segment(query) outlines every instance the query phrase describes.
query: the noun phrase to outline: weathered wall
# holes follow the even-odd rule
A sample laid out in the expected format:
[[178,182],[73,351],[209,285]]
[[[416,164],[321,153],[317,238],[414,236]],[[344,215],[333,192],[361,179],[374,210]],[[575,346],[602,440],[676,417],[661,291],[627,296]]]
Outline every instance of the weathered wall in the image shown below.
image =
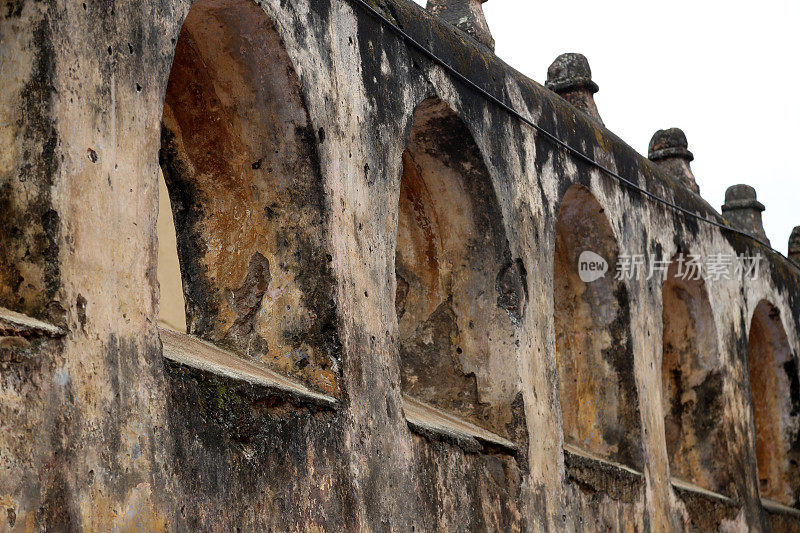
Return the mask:
[[115,5],[101,3],[20,1],[4,4],[0,21],[2,95],[0,192],[0,229],[2,248],[2,306],[48,320],[70,331],[62,338],[3,351],[0,498],[5,508],[3,528],[63,530],[73,528],[108,530],[114,525],[159,529],[173,523],[172,446],[167,427],[163,366],[154,320],[157,312],[154,230],[159,119],[164,84],[157,72],[168,72],[172,54],[164,29],[179,15],[169,6],[135,3]]
[[701,279],[682,279],[678,272],[688,258],[679,254],[670,264],[663,286],[662,306],[663,310],[661,390],[665,421],[665,437],[672,475],[722,494],[735,495],[737,490],[731,484],[726,429],[718,423],[725,415],[724,370],[721,365],[713,310],[709,302],[707,284]]
[[[251,54],[261,44],[239,38],[231,27],[207,27],[198,46],[237,60],[215,78],[220,85],[168,96],[171,67],[190,1],[72,2],[13,0],[0,10],[0,70],[3,82],[0,107],[0,305],[56,324],[68,332],[63,338],[31,338],[0,347],[0,505],[5,529],[132,528],[217,530],[453,530],[649,530],[722,527],[745,529],[798,526],[791,517],[764,512],[759,497],[747,349],[751,318],[762,299],[770,302],[786,334],[791,361],[800,351],[800,272],[759,245],[666,210],[577,161],[449,76],[348,0],[205,0],[205,9],[240,9],[264,21],[291,67],[289,92],[274,90]],[[681,251],[699,254],[761,251],[766,256],[756,281],[726,280],[709,289],[725,408],[716,423],[728,446],[734,504],[725,506],[671,485],[662,396],[662,280],[625,280],[631,367],[626,378],[636,388],[640,457],[632,472],[564,449],[553,292],[557,225],[563,196],[575,183],[584,186],[602,207],[620,252],[669,259]],[[442,100],[469,132],[491,182],[480,185],[497,196],[494,231],[508,240],[497,245],[524,274],[526,303],[507,325],[514,340],[481,352],[501,370],[473,372],[478,397],[500,403],[502,429],[520,450],[466,447],[457,441],[410,430],[402,410],[401,329],[397,319],[395,265],[403,162],[418,105],[432,96]],[[200,291],[187,292],[190,330],[248,356],[250,344],[295,346],[291,337],[269,337],[279,326],[268,324],[269,280],[250,283],[261,298],[235,298],[251,272],[256,253],[296,269],[313,269],[312,279],[285,278],[290,300],[302,303],[301,322],[311,334],[306,360],[257,361],[336,395],[335,407],[321,407],[224,377],[163,361],[157,330],[156,216],[162,116],[171,133],[195,134],[200,126],[228,143],[220,155],[194,154],[210,168],[182,167],[166,180],[188,211],[175,208],[179,251],[201,280]],[[648,190],[711,218],[720,218],[704,201],[549,90],[520,75],[456,30],[433,19],[407,0],[378,3],[395,22],[468,76],[555,134]],[[311,211],[280,211],[289,247],[308,256],[277,248],[269,213],[277,190],[267,185],[278,183],[289,205],[308,205]],[[293,149],[306,150],[289,169],[280,154],[259,154],[285,138],[269,128],[295,120]],[[210,98],[208,112],[182,125],[172,104],[187,97]],[[286,175],[307,177],[301,188],[265,175],[271,161]],[[164,155],[192,160],[190,144],[174,145],[167,135]],[[253,238],[239,217],[249,206],[262,239]],[[293,102],[260,105],[274,94],[292,94]],[[229,247],[214,248],[214,227],[230,240]],[[214,195],[235,194],[235,204]],[[235,245],[247,236],[246,254]],[[489,307],[508,301],[488,297]],[[293,110],[289,118],[269,113]]]

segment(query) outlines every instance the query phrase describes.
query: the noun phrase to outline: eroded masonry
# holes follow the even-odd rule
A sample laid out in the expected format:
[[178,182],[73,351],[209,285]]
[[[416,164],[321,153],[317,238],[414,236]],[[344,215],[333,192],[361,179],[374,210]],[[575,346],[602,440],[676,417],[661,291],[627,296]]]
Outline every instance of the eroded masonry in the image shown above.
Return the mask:
[[0,13],[0,530],[408,531],[800,530],[800,228],[793,235],[786,258],[768,246],[755,189],[733,183],[719,212],[703,200],[685,135],[675,127],[655,133],[646,159],[605,128],[592,94],[598,90],[584,56],[566,53],[553,62],[543,87],[498,60],[479,0],[430,0],[427,11],[407,0],[123,0],[112,3],[10,0]]

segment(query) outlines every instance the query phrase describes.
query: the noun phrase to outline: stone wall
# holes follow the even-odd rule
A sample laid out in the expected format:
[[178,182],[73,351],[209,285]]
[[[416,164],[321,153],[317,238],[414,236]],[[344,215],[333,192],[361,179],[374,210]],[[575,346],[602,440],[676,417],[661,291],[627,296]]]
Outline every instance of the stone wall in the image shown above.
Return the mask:
[[[0,522],[4,530],[36,530],[534,530],[798,530],[800,270],[763,244],[666,208],[571,155],[468,87],[351,0],[174,0],[100,1],[12,0],[0,9],[0,368]],[[484,45],[406,0],[367,3],[459,71],[562,140],[641,187],[697,215],[725,222],[671,167],[649,161],[603,127],[586,82],[566,100],[508,67]],[[685,255],[762,254],[756,276],[685,285],[673,276],[585,282],[576,277],[575,260],[585,249],[613,258],[634,253],[667,264]],[[159,207],[171,206],[180,274],[159,263]],[[166,326],[186,324],[188,336],[159,328],[159,309]],[[158,199],[160,173],[170,202]]]

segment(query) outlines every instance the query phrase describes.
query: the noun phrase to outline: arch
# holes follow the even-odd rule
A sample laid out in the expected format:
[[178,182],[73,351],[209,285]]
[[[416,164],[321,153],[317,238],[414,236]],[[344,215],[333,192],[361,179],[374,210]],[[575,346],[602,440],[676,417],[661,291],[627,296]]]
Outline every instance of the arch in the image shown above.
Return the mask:
[[[556,228],[553,289],[556,352],[559,375],[559,388],[565,443],[636,468],[641,468],[640,418],[634,372],[633,350],[631,341],[628,293],[624,284],[614,278],[613,269],[619,255],[617,242],[602,207],[585,186],[573,185],[566,192],[562,200]],[[579,274],[579,258],[583,252],[595,252],[607,262],[611,271],[594,281],[583,282]]]
[[314,131],[301,93],[300,82],[274,24],[256,3],[245,0],[198,0],[193,4],[180,31],[164,103],[160,160],[172,207],[185,300],[187,332],[222,345],[247,358],[295,376],[313,388],[334,394],[338,391],[339,346],[335,318],[335,288],[326,247],[327,215]]
[[762,300],[757,306],[752,318],[748,342],[748,362],[751,402],[755,435],[756,456],[759,487],[761,496],[789,505],[797,506],[800,495],[800,469],[797,464],[800,459],[800,387],[797,362],[791,351],[778,309],[766,300]]
[[404,392],[418,399],[456,414],[503,435],[513,436],[519,427],[521,405],[511,406],[519,392],[515,357],[516,326],[522,318],[526,303],[525,269],[521,261],[512,259],[500,209],[489,174],[475,141],[466,126],[441,99],[431,98],[421,103],[415,111],[409,143],[403,154],[403,173],[400,186],[396,259],[396,309],[400,338],[401,379]]
[[723,422],[725,418],[724,375],[721,368],[716,328],[705,282],[686,267],[686,257],[680,253],[670,264],[662,288],[662,315],[663,333],[661,374],[666,446],[672,476],[691,482],[709,490],[729,494],[735,489],[729,467],[730,463],[728,445]]

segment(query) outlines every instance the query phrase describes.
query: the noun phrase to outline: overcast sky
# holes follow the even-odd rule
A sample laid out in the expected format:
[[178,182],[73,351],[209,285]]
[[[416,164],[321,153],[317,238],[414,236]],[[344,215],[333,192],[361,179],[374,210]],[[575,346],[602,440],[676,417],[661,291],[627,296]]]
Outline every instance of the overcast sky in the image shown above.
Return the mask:
[[[692,167],[703,197],[719,211],[727,186],[743,182],[756,188],[759,200],[765,205],[764,226],[774,248],[785,254],[791,229],[800,224],[800,114],[800,0],[767,0],[760,2],[701,0],[674,0],[670,2],[573,0],[564,3],[526,0],[489,0],[483,7],[496,43],[496,54],[514,68],[543,84],[548,66],[562,52],[580,52],[587,56],[600,91],[594,96],[605,125],[645,156],[651,135],[660,128],[679,127],[684,130],[695,158]],[[424,6],[426,0],[414,0]]]

